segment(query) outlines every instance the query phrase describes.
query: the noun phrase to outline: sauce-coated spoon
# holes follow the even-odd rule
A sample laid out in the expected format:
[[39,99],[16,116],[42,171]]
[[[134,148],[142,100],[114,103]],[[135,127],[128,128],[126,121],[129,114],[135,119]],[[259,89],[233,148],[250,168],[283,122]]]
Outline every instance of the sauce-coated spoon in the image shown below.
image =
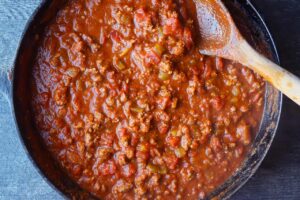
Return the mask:
[[275,87],[299,105],[300,105],[300,79],[286,70],[277,65],[253,49],[243,37],[240,33],[228,11],[221,0],[194,0],[197,10],[197,16],[199,24],[201,37],[200,48],[200,53],[207,55],[216,56],[236,61],[250,68],[256,72]]

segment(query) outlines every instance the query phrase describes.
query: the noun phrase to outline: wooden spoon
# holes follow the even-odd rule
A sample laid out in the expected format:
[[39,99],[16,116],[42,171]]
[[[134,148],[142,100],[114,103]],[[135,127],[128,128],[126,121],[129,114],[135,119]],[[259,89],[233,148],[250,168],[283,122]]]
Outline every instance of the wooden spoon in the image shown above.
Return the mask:
[[228,11],[221,0],[194,0],[197,8],[197,16],[201,34],[200,53],[207,55],[216,56],[236,61],[248,67],[256,72],[275,87],[299,105],[300,105],[300,79],[286,70],[277,65],[253,49],[243,37],[240,33]]

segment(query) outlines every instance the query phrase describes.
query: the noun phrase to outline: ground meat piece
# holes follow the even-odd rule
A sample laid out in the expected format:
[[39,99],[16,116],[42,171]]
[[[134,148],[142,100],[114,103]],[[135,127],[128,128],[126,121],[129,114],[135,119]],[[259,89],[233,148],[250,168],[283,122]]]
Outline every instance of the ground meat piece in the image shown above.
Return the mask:
[[133,104],[129,101],[127,101],[123,106],[123,111],[124,115],[128,118],[130,116],[130,112],[131,104]]
[[149,152],[150,148],[149,150],[150,147],[148,143],[140,143],[137,147],[136,155],[137,159],[138,162],[145,163],[149,158]]
[[177,181],[176,180],[172,180],[170,184],[169,183],[168,187],[170,190],[171,191],[174,193],[178,192],[177,191]]
[[183,181],[187,183],[188,182],[192,179],[193,179],[194,175],[194,170],[190,167],[186,168],[183,168],[180,172],[181,176],[183,177]]
[[119,139],[119,145],[122,147],[127,147],[129,144],[130,139],[130,135],[126,129],[121,127],[121,125],[119,124],[116,129],[116,133]]
[[95,173],[100,174],[105,176],[107,175],[111,175],[115,174],[115,173],[117,169],[116,165],[114,161],[109,160],[109,161],[106,162],[99,165],[99,163],[97,162],[95,163],[97,168],[96,170],[97,172]]
[[213,108],[217,110],[218,111],[219,111],[223,108],[224,104],[224,101],[219,97],[214,97],[216,98],[212,98],[211,101]]
[[165,58],[162,58],[164,59],[160,62],[158,66],[160,71],[162,71],[168,74],[172,74],[172,63],[169,59]]
[[157,107],[162,110],[165,110],[166,109],[168,104],[170,100],[170,98],[168,97],[159,97],[156,102],[157,102]]
[[94,42],[92,38],[85,34],[82,34],[82,39],[87,43],[90,48],[92,52],[93,53],[97,53],[95,52],[99,51],[100,47],[100,45],[95,42]]
[[171,170],[175,169],[179,161],[179,160],[174,154],[168,153],[170,154],[165,154],[164,153],[163,158],[166,163],[166,165],[169,169],[173,169]]
[[72,78],[74,78],[79,74],[80,70],[80,69],[75,67],[71,67],[67,69],[65,73]]
[[163,123],[159,123],[158,122],[157,127],[159,133],[164,135],[165,134],[167,133],[169,129],[169,125],[167,123],[161,122]]
[[190,134],[186,133],[181,137],[181,145],[185,150],[189,150],[188,149],[192,142],[192,138],[191,138]]
[[73,169],[72,167],[72,172],[74,176],[79,176],[80,175],[82,171],[82,167],[79,165],[74,165]]
[[107,103],[105,103],[102,105],[103,111],[103,112],[105,115],[111,119],[115,119],[116,113],[114,109],[110,107],[109,107]]
[[163,33],[166,35],[176,35],[182,31],[182,27],[178,17],[177,13],[173,12],[170,14],[171,15],[167,17],[164,22]]
[[134,190],[137,195],[137,196],[141,196],[145,194],[147,191],[145,188],[146,187],[140,186],[139,186],[134,189],[136,190]]
[[100,145],[104,147],[111,147],[113,146],[114,138],[113,134],[111,133],[102,133],[100,141]]
[[127,163],[126,159],[126,157],[125,153],[121,152],[116,152],[118,153],[115,153],[114,157],[117,164],[121,165],[119,166],[123,166]]
[[147,65],[151,64],[155,64],[155,65],[159,63],[160,63],[161,57],[155,52],[151,49],[146,48],[146,53],[145,58],[144,60]]
[[73,150],[71,150],[67,151],[67,154],[66,154],[69,161],[76,164],[76,163],[80,163],[80,157],[77,152]]
[[155,119],[158,121],[169,122],[170,120],[170,119],[169,115],[165,112],[161,110],[157,110],[155,113]]
[[150,128],[150,126],[151,118],[147,118],[146,120],[140,123],[140,130],[142,133],[146,133],[149,132]]
[[62,86],[58,86],[54,92],[54,94],[53,98],[56,104],[60,106],[65,105],[67,102],[67,87]]
[[137,29],[144,29],[142,28],[147,27],[151,26],[151,15],[148,13],[147,13],[145,9],[141,8],[141,9],[136,10],[134,14],[134,22]]
[[192,36],[192,33],[190,29],[188,28],[184,28],[183,36],[183,40],[187,49],[191,49],[194,43]]
[[189,86],[186,91],[188,95],[193,96],[195,95],[196,90],[197,86],[197,82],[193,80],[191,81],[189,81]]
[[112,156],[113,150],[111,148],[103,147],[98,147],[97,151],[96,152],[95,156],[98,162],[102,163],[103,162],[110,158],[111,154]]
[[148,183],[149,187],[154,188],[154,187],[158,187],[159,185],[160,175],[158,174],[153,174],[149,180]]
[[123,166],[122,169],[122,174],[126,177],[130,177],[134,175],[136,171],[136,167],[133,163],[129,163],[129,164]]
[[84,42],[83,41],[79,41],[74,43],[73,44],[71,48],[71,50],[74,54],[75,53],[81,52],[84,48]]
[[121,179],[122,180],[118,180],[116,184],[113,186],[112,191],[114,194],[119,193],[125,192],[131,189],[132,188],[132,184],[129,183]]
[[141,170],[135,178],[135,185],[139,186],[143,185],[143,184],[147,178],[148,176],[147,172],[145,171],[147,170]]
[[176,41],[174,38],[169,38],[167,44],[168,42],[168,49],[171,54],[175,56],[179,56],[183,54],[184,53],[185,45],[183,41],[181,40]]

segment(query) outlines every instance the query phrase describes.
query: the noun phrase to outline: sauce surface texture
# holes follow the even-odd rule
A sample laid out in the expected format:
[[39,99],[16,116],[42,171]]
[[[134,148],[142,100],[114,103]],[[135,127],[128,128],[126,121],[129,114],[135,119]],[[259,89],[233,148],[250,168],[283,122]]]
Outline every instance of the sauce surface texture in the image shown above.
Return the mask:
[[191,0],[69,0],[44,31],[32,71],[32,111],[35,117],[36,127],[50,151],[73,180],[83,188],[102,199],[202,199],[229,178],[241,165],[250,148],[260,124],[264,101],[264,80],[245,67],[219,58],[200,55],[197,46],[199,39],[195,8]]

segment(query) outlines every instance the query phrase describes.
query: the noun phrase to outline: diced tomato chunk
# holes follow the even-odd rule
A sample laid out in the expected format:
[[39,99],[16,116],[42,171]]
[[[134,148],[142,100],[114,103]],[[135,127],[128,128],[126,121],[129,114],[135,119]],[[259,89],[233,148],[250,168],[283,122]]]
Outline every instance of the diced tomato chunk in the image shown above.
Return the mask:
[[170,145],[168,146],[175,148],[176,146],[177,148],[180,142],[180,137],[173,136],[169,136],[165,139],[168,140],[166,142]]

